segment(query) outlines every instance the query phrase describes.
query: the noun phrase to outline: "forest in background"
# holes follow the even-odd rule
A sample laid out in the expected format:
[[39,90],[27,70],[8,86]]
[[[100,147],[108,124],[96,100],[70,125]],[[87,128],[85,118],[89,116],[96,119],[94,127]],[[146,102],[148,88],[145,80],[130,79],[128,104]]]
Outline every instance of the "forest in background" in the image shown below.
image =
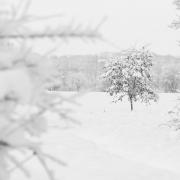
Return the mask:
[[[68,91],[80,91],[84,90],[95,91],[105,91],[108,86],[108,82],[106,82],[100,77],[103,72],[105,63],[112,57],[117,56],[115,57],[122,55],[118,53],[104,53],[97,55],[73,55],[67,56],[53,57],[57,65],[59,73],[58,80],[59,78],[58,84],[54,86],[51,90]],[[169,55],[163,55],[153,54],[153,60],[152,75],[155,88],[158,92],[172,92],[174,93],[179,92],[180,86],[180,75],[179,71],[180,67],[180,58]]]

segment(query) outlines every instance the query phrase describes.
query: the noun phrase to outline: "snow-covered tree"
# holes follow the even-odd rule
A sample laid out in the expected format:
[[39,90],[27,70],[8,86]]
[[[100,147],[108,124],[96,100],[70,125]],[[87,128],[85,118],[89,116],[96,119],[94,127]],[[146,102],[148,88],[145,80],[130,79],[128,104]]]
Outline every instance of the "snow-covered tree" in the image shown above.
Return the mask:
[[[11,178],[11,173],[18,169],[28,177],[30,176],[28,169],[25,168],[24,164],[29,160],[33,158],[38,159],[39,163],[43,166],[50,180],[55,180],[52,171],[46,161],[48,159],[65,166],[65,163],[48,154],[44,153],[41,148],[41,142],[40,138],[42,133],[46,132],[48,127],[47,120],[48,120],[47,113],[55,113],[61,118],[68,120],[68,116],[65,110],[61,108],[62,101],[66,100],[65,99],[52,94],[46,90],[54,85],[55,81],[57,67],[53,62],[51,58],[35,53],[29,48],[25,46],[27,39],[43,38],[45,37],[50,38],[54,37],[63,39],[64,38],[96,38],[96,31],[85,31],[81,29],[75,29],[70,26],[64,27],[61,26],[62,30],[46,32],[35,32],[26,27],[28,20],[32,22],[34,16],[26,15],[28,4],[25,3],[25,9],[19,12],[13,5],[12,11],[7,10],[7,12],[2,8],[2,4],[0,2],[0,180],[7,180]],[[71,102],[67,98],[66,101]],[[22,3],[27,2],[23,0]]]
[[[178,130],[180,130],[180,100],[178,97],[178,103],[168,112],[170,116],[170,120],[167,123],[168,126],[173,129],[177,131]],[[179,29],[180,27],[180,15],[178,15],[176,21],[175,19],[172,23],[172,27],[176,29]],[[180,10],[180,0],[174,0],[174,4],[175,4],[178,11]],[[177,75],[176,78],[180,79],[179,78],[179,75]],[[179,72],[177,73],[179,74]],[[173,75],[175,76],[175,74]]]
[[[180,27],[180,15],[177,15],[177,19],[175,19],[172,23],[172,27],[177,28],[175,29],[179,29]],[[179,9],[180,11],[180,0],[174,0],[174,3],[178,11]]]
[[124,51],[120,56],[112,58],[105,66],[105,72],[103,76],[106,80],[110,82],[110,85],[107,90],[110,94],[111,95],[115,97],[115,101],[122,100],[124,96],[127,96],[131,106],[131,110],[133,110],[133,102],[140,100],[143,102],[147,103],[151,100],[157,101],[157,96],[154,91],[152,85],[152,80],[150,72],[150,70],[152,66],[152,56],[150,52],[144,48],[140,49],[141,50],[132,49]]

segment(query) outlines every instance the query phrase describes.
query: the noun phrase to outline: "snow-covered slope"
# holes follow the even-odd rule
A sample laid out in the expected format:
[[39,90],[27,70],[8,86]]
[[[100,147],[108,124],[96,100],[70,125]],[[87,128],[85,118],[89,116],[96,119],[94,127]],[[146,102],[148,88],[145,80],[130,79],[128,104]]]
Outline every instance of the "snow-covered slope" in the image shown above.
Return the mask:
[[[142,104],[136,103],[134,112],[130,112],[130,108],[128,102],[120,102],[115,104],[111,102],[111,98],[104,93],[89,93],[77,98],[79,105],[75,105],[64,103],[62,107],[71,107],[73,111],[71,116],[81,124],[64,123],[70,128],[61,128],[64,122],[50,115],[51,119],[49,125],[49,132],[41,139],[45,142],[43,149],[50,154],[68,163],[67,167],[62,167],[49,162],[49,166],[53,168],[56,176],[58,180],[62,179],[67,180],[77,179],[80,180],[117,180],[121,179],[126,180],[175,180],[180,178],[180,139],[178,135],[174,136],[173,132],[167,127],[163,125],[168,119],[167,113],[173,106],[176,102],[177,94],[161,94],[158,103],[154,103],[150,106],[146,106]],[[46,175],[36,160],[33,159],[26,164],[31,169],[32,175],[31,179],[47,179]],[[20,172],[16,171],[13,175],[13,180],[19,180],[24,179]],[[65,97],[73,94],[68,93],[59,93]]]

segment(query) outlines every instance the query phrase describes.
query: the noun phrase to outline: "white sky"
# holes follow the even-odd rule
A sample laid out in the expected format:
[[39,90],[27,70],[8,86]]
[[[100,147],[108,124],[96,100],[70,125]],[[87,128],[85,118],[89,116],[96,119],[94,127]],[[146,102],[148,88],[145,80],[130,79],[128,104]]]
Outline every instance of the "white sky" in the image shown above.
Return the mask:
[[[51,14],[62,13],[66,16],[71,17],[77,21],[75,22],[80,22],[83,24],[89,24],[89,23],[93,25],[98,23],[102,17],[107,16],[109,17],[102,27],[101,31],[106,38],[113,42],[121,49],[123,49],[134,46],[148,45],[151,50],[157,53],[164,54],[171,54],[180,56],[180,46],[178,46],[177,40],[180,39],[180,31],[172,29],[168,27],[176,16],[178,12],[175,10],[175,6],[173,4],[173,0],[32,0],[29,12],[38,15],[46,15]],[[107,47],[103,49],[103,46],[101,46],[101,50],[108,50]],[[79,49],[84,49],[81,44]]]

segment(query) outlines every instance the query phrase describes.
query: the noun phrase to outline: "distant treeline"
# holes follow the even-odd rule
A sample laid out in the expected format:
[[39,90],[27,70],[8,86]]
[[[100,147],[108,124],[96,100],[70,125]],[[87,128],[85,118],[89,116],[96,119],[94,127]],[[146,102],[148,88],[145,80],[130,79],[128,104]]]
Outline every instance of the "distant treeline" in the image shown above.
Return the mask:
[[[103,73],[105,62],[109,59],[114,56],[120,56],[120,53],[105,53],[100,55],[77,55],[57,57],[55,59],[57,66],[59,74],[58,78],[58,82],[56,86],[51,88],[53,89],[51,90],[73,91],[89,90],[92,91],[105,91],[108,85],[108,82],[106,82],[101,78],[101,74]],[[180,89],[180,59],[173,56],[163,56],[155,54],[153,56],[153,62],[152,73],[154,85],[157,91],[162,92],[178,92],[178,89]]]

